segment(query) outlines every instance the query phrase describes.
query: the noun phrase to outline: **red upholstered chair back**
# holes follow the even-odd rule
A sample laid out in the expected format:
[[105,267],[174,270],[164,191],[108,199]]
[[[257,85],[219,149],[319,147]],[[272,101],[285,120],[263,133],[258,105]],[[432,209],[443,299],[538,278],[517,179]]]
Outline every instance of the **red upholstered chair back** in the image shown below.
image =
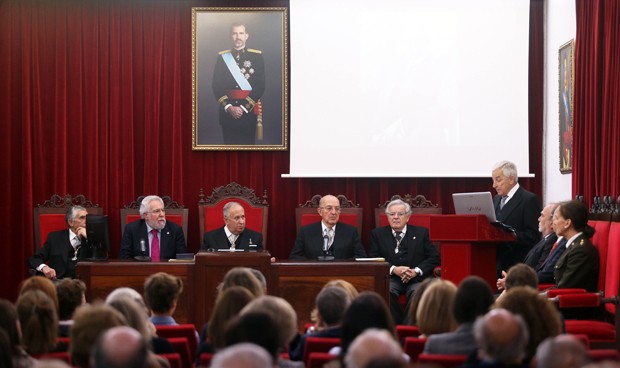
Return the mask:
[[201,187],[199,197],[200,241],[204,241],[204,233],[217,229],[224,226],[223,213],[223,206],[230,202],[237,202],[244,208],[246,220],[246,228],[262,233],[263,239],[263,249],[267,249],[268,203],[267,191],[265,190],[262,197],[257,197],[253,189],[245,187],[233,182],[225,186],[214,188],[211,195],[205,198],[203,190]]
[[310,336],[306,339],[306,344],[304,350],[303,357],[303,361],[308,364],[310,354],[315,352],[328,353],[331,348],[341,345],[341,338],[316,337]]
[[64,362],[71,366],[72,362],[71,363],[71,358],[69,352],[65,351],[61,351],[63,352],[52,352],[34,355],[33,357],[38,360],[45,359],[59,360]]
[[[321,195],[314,195],[311,199],[303,204],[301,204],[295,209],[297,233],[300,229],[300,228],[307,225],[321,221],[321,217],[318,212]],[[340,202],[341,212],[339,218],[339,222],[347,224],[356,227],[361,237],[362,231],[363,209],[359,207],[359,204],[355,204],[349,200],[343,195],[336,195]]]
[[187,338],[183,337],[168,337],[167,340],[169,341],[176,353],[180,355],[183,367],[193,367],[194,355],[191,354]]
[[322,368],[329,362],[333,360],[338,359],[338,355],[322,352],[312,352],[309,356],[308,361],[305,368]]
[[[587,223],[595,229],[595,233],[591,239],[592,244],[596,247],[599,253],[599,273],[598,290],[606,290],[606,280],[610,280],[606,275],[607,266],[608,250],[610,227],[610,221],[606,220],[591,220]],[[616,294],[618,289],[616,288]]]
[[[620,285],[620,222],[612,222],[609,229],[609,235],[608,237],[609,241],[607,251],[607,260],[605,272],[602,276],[606,277],[604,293],[606,297],[618,296]],[[606,310],[615,315],[616,311],[616,306],[609,303],[605,305]]]
[[404,343],[404,352],[410,356],[411,362],[417,362],[420,354],[423,352],[426,341],[426,338],[410,337],[406,337]]
[[[187,233],[189,209],[185,208],[184,206],[173,200],[168,196],[161,197],[164,202],[164,208],[166,212],[166,220],[174,223],[182,227],[186,241],[187,241]],[[120,219],[121,229],[121,235],[124,233],[125,225],[134,221],[141,219],[139,212],[140,205],[145,196],[141,196],[137,198],[137,200],[132,202],[121,209]]]
[[396,333],[397,337],[400,342],[404,342],[404,339],[408,337],[419,337],[420,335],[420,331],[418,326],[402,325],[397,325],[396,328]]
[[168,339],[173,338],[178,338],[180,337],[185,338],[188,343],[188,349],[189,347],[191,358],[195,357],[197,348],[198,341],[196,339],[196,332],[194,324],[180,324],[178,325],[156,325],[157,335]]
[[214,354],[210,353],[201,353],[200,355],[200,359],[199,361],[200,367],[210,367]]
[[34,251],[42,246],[46,240],[50,232],[66,229],[68,228],[65,218],[67,208],[74,205],[78,205],[86,208],[89,214],[103,215],[102,208],[86,199],[84,195],[73,196],[68,194],[63,197],[54,194],[50,199],[34,208],[33,214],[34,226],[34,231],[35,243],[32,251]]
[[412,210],[412,215],[409,221],[410,224],[429,228],[430,224],[430,215],[442,214],[442,208],[428,200],[422,195],[413,196],[408,194],[404,196],[394,195],[388,200],[378,206],[375,210],[375,227],[381,227],[386,226],[389,224],[385,210],[388,204],[392,201],[398,199],[402,200],[410,205]]
[[[183,362],[179,353],[167,353],[165,354],[156,354],[159,356],[165,359],[169,362],[171,368],[183,368]],[[204,366],[207,367],[209,366]]]
[[455,367],[463,365],[467,359],[467,355],[459,355],[437,354],[420,354],[418,360],[420,364],[426,364],[434,366],[438,366],[446,368],[451,367]]

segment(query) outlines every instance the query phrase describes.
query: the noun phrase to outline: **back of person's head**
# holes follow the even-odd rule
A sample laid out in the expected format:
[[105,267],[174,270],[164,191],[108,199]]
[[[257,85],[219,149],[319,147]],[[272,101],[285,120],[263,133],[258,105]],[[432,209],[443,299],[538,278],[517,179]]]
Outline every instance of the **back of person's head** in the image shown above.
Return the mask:
[[14,348],[9,337],[7,333],[4,329],[0,328],[0,367],[4,367],[11,368],[13,367],[13,362]]
[[51,299],[54,305],[55,310],[58,310],[59,305],[56,287],[53,282],[45,277],[41,276],[32,276],[22,281],[19,293],[20,295],[27,291],[34,290],[39,290],[43,292],[48,295]]
[[521,364],[526,354],[526,346],[529,338],[527,327],[521,316],[512,313],[504,309],[499,308],[489,311],[486,315],[478,317],[474,325],[474,334],[478,351],[478,355],[481,360],[487,362],[494,362],[499,364],[516,365]]
[[526,359],[530,359],[535,355],[537,346],[546,338],[558,335],[562,332],[562,326],[560,316],[554,304],[544,296],[540,295],[537,290],[527,287],[520,286],[512,288],[506,292],[504,296],[497,302],[497,306],[519,315],[523,318],[527,326],[529,334],[529,342],[527,346],[527,352]]
[[391,358],[406,364],[402,349],[399,343],[395,339],[393,335],[387,331],[372,328],[366,330],[361,334],[352,342],[344,359],[347,368],[363,368],[367,367],[368,363],[374,359],[383,358]]
[[148,316],[149,312],[149,309],[146,304],[142,295],[133,288],[125,287],[120,287],[115,289],[106,297],[105,302],[108,303],[119,298],[129,297],[135,301],[144,311]]
[[245,267],[234,267],[227,272],[222,282],[219,286],[219,291],[220,293],[230,287],[235,286],[239,286],[243,287],[247,289],[256,297],[264,295],[264,289],[261,283],[250,269]]
[[422,280],[419,284],[414,292],[411,297],[410,308],[408,312],[409,316],[409,323],[414,326],[418,326],[417,312],[421,298],[429,286],[434,283],[440,280],[436,278],[427,278]]
[[359,295],[359,291],[355,288],[355,286],[349,282],[345,280],[339,279],[335,279],[327,282],[323,287],[324,288],[335,286],[335,287],[339,287],[345,290],[349,296],[351,301],[352,300],[354,299]]
[[232,286],[219,294],[215,303],[208,325],[208,332],[209,342],[212,347],[217,350],[225,346],[225,335],[226,327],[230,320],[237,316],[243,308],[255,298],[246,288],[239,286]]
[[74,316],[74,323],[70,331],[70,336],[71,342],[69,349],[73,365],[81,367],[89,367],[89,358],[91,350],[101,334],[112,327],[122,326],[126,325],[126,320],[120,313],[111,307],[106,305],[88,305],[82,307],[77,310]]
[[163,272],[158,272],[148,277],[145,282],[144,291],[145,299],[148,306],[154,313],[161,314],[169,313],[176,304],[178,298],[183,290],[183,285],[182,281],[179,277]]
[[273,363],[277,360],[280,348],[278,327],[273,319],[268,313],[262,312],[248,312],[237,317],[230,321],[227,327],[225,335],[226,347],[240,343],[247,342],[255,344],[265,349],[270,354]]
[[586,237],[590,238],[594,235],[595,229],[588,225],[589,213],[587,206],[582,202],[577,200],[573,200],[560,203],[556,210],[564,219],[571,220],[572,226],[577,232],[583,232]]
[[584,366],[588,361],[588,356],[584,343],[572,335],[559,335],[555,337],[550,337],[546,339],[538,346],[536,354],[537,367],[554,368],[579,368]]
[[91,356],[91,366],[94,368],[141,368],[146,367],[148,352],[147,342],[141,334],[133,328],[125,326],[111,328],[101,334],[94,347]]
[[384,299],[378,293],[371,291],[366,291],[359,294],[359,296],[353,300],[344,314],[342,324],[342,340],[341,359],[345,356],[350,345],[356,337],[369,328],[383,329],[395,336],[395,326],[387,305]]
[[0,299],[0,316],[3,316],[0,319],[0,328],[6,332],[8,338],[13,349],[13,354],[17,354],[21,346],[21,334],[18,327],[19,321],[17,311],[14,305],[9,301],[5,299]]
[[252,268],[248,268],[252,274],[256,277],[260,284],[263,289],[263,293],[266,294],[267,292],[267,283],[266,279],[264,275],[260,270]]
[[39,354],[53,351],[57,343],[58,323],[57,313],[53,302],[48,295],[41,291],[33,289],[25,292],[20,295],[16,303],[16,307],[21,327],[23,345],[27,352],[31,354]]
[[449,281],[441,280],[430,285],[424,293],[420,300],[416,317],[421,333],[427,336],[434,334],[449,332],[453,331],[456,327],[456,323],[454,315],[454,301],[457,289],[455,285]]
[[457,289],[454,301],[454,315],[458,324],[469,323],[473,323],[478,317],[487,313],[490,307],[494,302],[493,292],[487,283],[481,278],[477,276],[469,276],[460,283]]
[[115,298],[108,302],[105,303],[117,311],[125,318],[127,323],[126,325],[136,330],[146,339],[149,339],[153,336],[149,327],[148,316],[144,311],[144,309],[132,298],[128,296],[124,296]]
[[276,326],[278,333],[278,343],[280,348],[286,347],[291,340],[297,335],[297,314],[289,302],[282,298],[268,295],[253,299],[241,312],[242,315],[248,313],[255,312],[266,313],[272,318]]
[[509,290],[514,287],[521,286],[528,286],[537,290],[538,286],[538,277],[536,271],[531,267],[523,263],[519,263],[511,267],[506,275],[505,284],[505,289]]
[[216,353],[212,359],[210,367],[213,368],[273,368],[273,359],[265,349],[253,343],[240,343],[228,347]]
[[78,279],[64,278],[56,286],[59,304],[58,315],[60,320],[70,320],[74,314],[75,310],[85,302],[85,295],[86,287],[84,282]]
[[350,304],[351,300],[347,292],[343,288],[335,286],[330,286],[322,289],[316,297],[315,302],[319,315],[326,326],[332,326],[339,325],[346,310]]

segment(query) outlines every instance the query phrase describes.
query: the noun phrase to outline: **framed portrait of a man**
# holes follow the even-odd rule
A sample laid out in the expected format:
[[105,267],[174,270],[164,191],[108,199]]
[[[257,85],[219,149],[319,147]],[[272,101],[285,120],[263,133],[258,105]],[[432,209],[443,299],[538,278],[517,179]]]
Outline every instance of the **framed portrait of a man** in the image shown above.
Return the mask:
[[561,173],[570,173],[572,169],[573,139],[573,103],[574,59],[574,40],[571,40],[560,47],[559,52],[559,146],[559,164]]
[[249,8],[197,7],[192,10],[192,150],[288,150],[288,8]]

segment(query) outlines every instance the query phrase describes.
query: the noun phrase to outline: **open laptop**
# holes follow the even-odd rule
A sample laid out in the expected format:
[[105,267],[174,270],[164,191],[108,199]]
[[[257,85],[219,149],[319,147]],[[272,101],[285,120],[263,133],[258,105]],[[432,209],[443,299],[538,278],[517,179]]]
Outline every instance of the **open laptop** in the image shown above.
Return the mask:
[[476,215],[478,214],[485,215],[490,223],[500,227],[508,231],[515,232],[515,230],[510,226],[497,221],[492,196],[490,192],[471,192],[469,193],[455,193],[452,195],[456,214],[467,214]]

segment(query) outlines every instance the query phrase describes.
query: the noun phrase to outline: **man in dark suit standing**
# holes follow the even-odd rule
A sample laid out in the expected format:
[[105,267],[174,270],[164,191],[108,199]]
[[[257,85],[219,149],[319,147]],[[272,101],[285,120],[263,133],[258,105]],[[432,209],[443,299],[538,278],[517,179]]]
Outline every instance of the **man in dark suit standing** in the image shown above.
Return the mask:
[[326,195],[320,199],[318,211],[322,218],[320,222],[308,225],[301,228],[295,242],[295,245],[290,254],[290,259],[310,259],[315,260],[319,257],[325,255],[323,250],[325,236],[327,239],[327,254],[337,259],[349,259],[357,257],[366,257],[366,253],[360,241],[358,232],[356,228],[350,225],[342,223],[338,223],[341,209],[339,200],[334,195]]
[[208,232],[204,235],[204,241],[200,250],[217,249],[237,249],[262,251],[263,247],[262,242],[262,234],[245,227],[246,222],[244,209],[238,202],[230,202],[224,205],[223,210],[224,226],[215,230]]
[[133,258],[136,256],[150,256],[152,261],[156,262],[161,260],[163,261],[176,258],[176,253],[186,253],[186,244],[182,227],[172,222],[166,221],[165,215],[164,202],[160,197],[152,195],[146,197],[142,200],[139,212],[142,219],[127,224],[125,227],[121,244],[120,254],[120,258],[127,259]]
[[405,294],[407,298],[406,312],[410,307],[411,296],[421,281],[425,278],[432,276],[433,269],[440,265],[440,254],[430,240],[428,229],[407,224],[411,214],[411,205],[398,199],[389,203],[385,211],[390,225],[372,230],[370,257],[383,257],[390,265],[390,309],[396,325],[404,323],[398,302],[399,295]]
[[508,270],[511,266],[524,259],[531,247],[539,241],[540,235],[538,228],[537,218],[541,210],[540,200],[536,195],[519,186],[516,164],[508,161],[504,161],[497,164],[492,172],[493,188],[498,192],[494,198],[497,220],[516,229],[516,240],[512,242],[501,243],[497,245],[496,267],[498,279],[502,270]]
[[65,217],[69,229],[57,231],[49,233],[46,241],[42,248],[38,249],[33,256],[30,257],[28,261],[30,267],[42,273],[46,277],[53,280],[67,277],[71,278],[75,278],[75,266],[78,260],[84,259],[87,255],[87,251],[89,246],[87,240],[86,223],[87,209],[81,206],[73,206],[67,209]]

